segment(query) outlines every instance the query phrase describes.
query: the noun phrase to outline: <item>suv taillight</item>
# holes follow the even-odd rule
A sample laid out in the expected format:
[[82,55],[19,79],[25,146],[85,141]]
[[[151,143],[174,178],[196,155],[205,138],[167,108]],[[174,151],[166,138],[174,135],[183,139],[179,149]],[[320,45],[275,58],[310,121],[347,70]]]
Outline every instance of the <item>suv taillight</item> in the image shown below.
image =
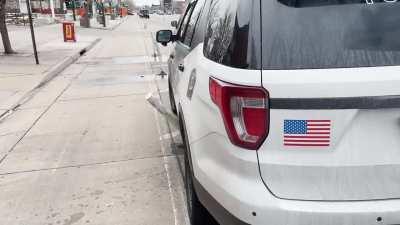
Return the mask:
[[268,134],[269,130],[269,107],[268,109],[269,96],[267,91],[261,87],[257,87],[241,86],[228,83],[218,80],[214,78],[210,78],[209,84],[209,88],[211,99],[220,109],[228,136],[233,144],[247,149],[256,150],[261,146]]

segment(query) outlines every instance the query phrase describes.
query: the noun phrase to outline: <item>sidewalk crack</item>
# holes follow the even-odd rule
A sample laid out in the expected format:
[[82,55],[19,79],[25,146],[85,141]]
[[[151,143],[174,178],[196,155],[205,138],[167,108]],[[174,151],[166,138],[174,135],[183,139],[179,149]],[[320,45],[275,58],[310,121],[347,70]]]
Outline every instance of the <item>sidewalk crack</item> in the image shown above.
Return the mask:
[[56,167],[45,168],[37,169],[26,170],[10,172],[6,172],[0,173],[0,176],[13,175],[28,173],[37,172],[41,172],[45,171],[56,170],[74,168],[88,167],[95,166],[100,166],[125,162],[135,161],[139,160],[154,159],[166,157],[175,157],[177,156],[173,154],[161,155],[150,156],[133,158],[132,158],[120,160],[114,160],[99,162],[92,163],[88,163],[72,165]]

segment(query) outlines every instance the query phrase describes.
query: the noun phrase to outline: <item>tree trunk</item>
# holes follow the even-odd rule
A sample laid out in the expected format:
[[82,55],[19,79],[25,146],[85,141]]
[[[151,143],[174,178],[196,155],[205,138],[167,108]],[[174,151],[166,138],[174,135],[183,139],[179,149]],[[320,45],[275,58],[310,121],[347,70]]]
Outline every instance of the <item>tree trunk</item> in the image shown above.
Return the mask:
[[13,48],[12,50],[11,44],[8,33],[5,19],[6,13],[6,0],[0,0],[0,31],[3,44],[5,53],[7,54],[11,54],[14,53]]

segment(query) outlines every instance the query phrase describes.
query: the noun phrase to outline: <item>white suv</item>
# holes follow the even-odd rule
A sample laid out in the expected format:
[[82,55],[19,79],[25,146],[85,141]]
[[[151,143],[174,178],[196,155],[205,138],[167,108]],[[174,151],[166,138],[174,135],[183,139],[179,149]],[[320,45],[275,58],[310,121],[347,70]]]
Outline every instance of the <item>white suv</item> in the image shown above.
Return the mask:
[[172,107],[179,117],[186,146],[186,181],[191,224],[199,225],[218,223],[224,225],[249,224],[262,225],[393,225],[400,223],[400,2],[385,0],[240,0],[199,0],[190,2],[178,25],[176,34],[167,29],[157,32],[157,41],[163,44],[174,42],[174,48],[169,61],[169,81]]

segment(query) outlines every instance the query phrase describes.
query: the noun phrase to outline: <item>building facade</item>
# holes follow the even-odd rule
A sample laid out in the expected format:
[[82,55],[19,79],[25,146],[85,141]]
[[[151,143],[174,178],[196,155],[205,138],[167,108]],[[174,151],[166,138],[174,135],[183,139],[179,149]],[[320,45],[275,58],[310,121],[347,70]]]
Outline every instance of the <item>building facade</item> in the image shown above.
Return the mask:
[[165,12],[170,11],[172,11],[172,0],[161,0],[160,3],[161,1],[161,6],[163,11]]
[[173,7],[173,12],[176,14],[180,14],[184,13],[184,12],[189,1],[173,1],[172,5]]

